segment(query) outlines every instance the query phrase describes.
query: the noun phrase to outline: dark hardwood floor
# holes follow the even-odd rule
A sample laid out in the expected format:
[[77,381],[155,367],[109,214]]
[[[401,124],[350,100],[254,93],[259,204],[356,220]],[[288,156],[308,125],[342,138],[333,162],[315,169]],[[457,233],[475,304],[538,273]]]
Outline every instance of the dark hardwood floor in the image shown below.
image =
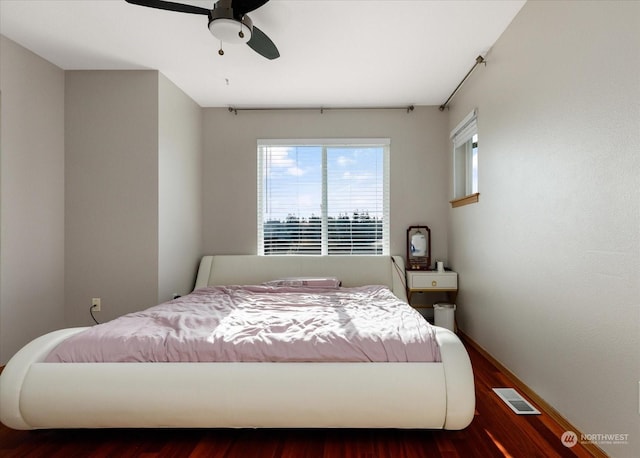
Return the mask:
[[474,348],[467,345],[474,369],[476,385],[476,415],[471,425],[463,431],[379,430],[103,430],[59,430],[15,431],[0,425],[0,457],[65,457],[146,457],[277,458],[315,458],[338,457],[352,458],[489,457],[588,457],[593,456],[579,444],[572,448],[563,447],[560,438],[565,429],[546,414],[531,416],[517,416],[491,391],[491,387],[512,386],[508,378]]

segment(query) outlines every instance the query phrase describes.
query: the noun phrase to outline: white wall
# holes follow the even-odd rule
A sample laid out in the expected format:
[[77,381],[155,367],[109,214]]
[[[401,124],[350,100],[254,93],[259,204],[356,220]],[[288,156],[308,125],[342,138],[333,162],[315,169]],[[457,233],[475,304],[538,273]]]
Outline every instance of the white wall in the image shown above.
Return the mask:
[[157,303],[158,283],[158,71],[67,71],[65,102],[66,175],[65,180],[66,240],[65,285],[67,326],[92,324],[88,311],[92,297],[101,297],[103,310],[97,314],[101,322],[132,311],[144,309]]
[[159,142],[158,161],[159,185],[158,244],[158,302],[163,302],[172,298],[172,293],[187,294],[193,289],[199,259],[202,255],[202,110],[196,103],[163,75],[159,75]]
[[448,251],[460,278],[458,318],[460,327],[584,433],[628,433],[628,445],[599,445],[614,457],[640,456],[640,423],[638,392],[640,364],[640,3],[634,2],[528,2],[487,56],[488,66],[478,69],[453,102],[449,123],[450,130],[475,106],[479,112],[479,203],[450,210],[451,232]]
[[64,325],[64,75],[63,71],[8,39],[0,36],[0,295],[0,364],[4,364],[21,347],[33,338]]
[[204,249],[207,254],[255,254],[257,250],[256,188],[257,170],[256,140],[260,138],[390,138],[391,254],[406,254],[406,230],[409,225],[426,224],[432,229],[432,258],[447,258],[447,235],[448,181],[445,173],[448,147],[447,114],[439,112],[436,107],[417,107],[414,112],[369,110],[337,111],[287,111],[241,112],[235,115],[222,108],[209,108],[204,110]]

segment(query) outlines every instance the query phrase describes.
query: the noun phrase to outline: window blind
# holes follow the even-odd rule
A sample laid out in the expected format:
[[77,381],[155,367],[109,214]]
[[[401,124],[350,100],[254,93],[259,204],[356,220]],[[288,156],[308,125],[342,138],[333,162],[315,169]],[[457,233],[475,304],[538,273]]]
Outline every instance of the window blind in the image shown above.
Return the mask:
[[477,132],[477,110],[475,109],[465,117],[451,132],[450,137],[453,143],[455,149],[468,142]]
[[258,140],[258,254],[268,255],[287,254],[343,255],[358,254],[389,254],[389,139],[376,139],[324,140]]
[[477,135],[477,110],[473,109],[451,132],[450,137],[453,143],[453,198],[458,199],[478,192],[478,158]]

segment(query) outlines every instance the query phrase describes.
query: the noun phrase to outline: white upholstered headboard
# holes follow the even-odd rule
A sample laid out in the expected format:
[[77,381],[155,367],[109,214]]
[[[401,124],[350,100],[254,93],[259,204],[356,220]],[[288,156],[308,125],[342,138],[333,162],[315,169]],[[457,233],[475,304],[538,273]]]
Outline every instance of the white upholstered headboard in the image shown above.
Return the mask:
[[404,262],[401,256],[376,256],[269,256],[247,255],[218,255],[214,256],[204,256],[201,261],[196,280],[195,289],[206,286],[235,284],[240,285],[257,284],[281,278],[294,277],[330,276],[339,278],[346,287],[376,284],[388,286],[398,298],[406,302],[405,273]]

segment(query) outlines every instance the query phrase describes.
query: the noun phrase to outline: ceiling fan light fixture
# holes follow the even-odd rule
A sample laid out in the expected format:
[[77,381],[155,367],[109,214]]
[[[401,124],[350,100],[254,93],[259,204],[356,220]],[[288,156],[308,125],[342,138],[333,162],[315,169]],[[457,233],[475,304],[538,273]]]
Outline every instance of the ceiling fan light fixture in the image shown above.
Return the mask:
[[270,0],[216,0],[211,10],[201,7],[169,0],[125,0],[131,4],[157,9],[191,14],[204,15],[208,17],[208,27],[210,31],[221,43],[219,54],[223,56],[222,43],[236,44],[245,43],[257,53],[270,60],[277,59],[280,55],[278,49],[268,36],[257,27],[254,27],[252,21],[247,14],[266,4]]
[[250,19],[246,16],[244,16],[241,21],[227,18],[215,18],[210,21],[209,26],[210,32],[217,38],[225,43],[234,44],[239,44],[246,43],[251,39],[252,33],[252,24]]

